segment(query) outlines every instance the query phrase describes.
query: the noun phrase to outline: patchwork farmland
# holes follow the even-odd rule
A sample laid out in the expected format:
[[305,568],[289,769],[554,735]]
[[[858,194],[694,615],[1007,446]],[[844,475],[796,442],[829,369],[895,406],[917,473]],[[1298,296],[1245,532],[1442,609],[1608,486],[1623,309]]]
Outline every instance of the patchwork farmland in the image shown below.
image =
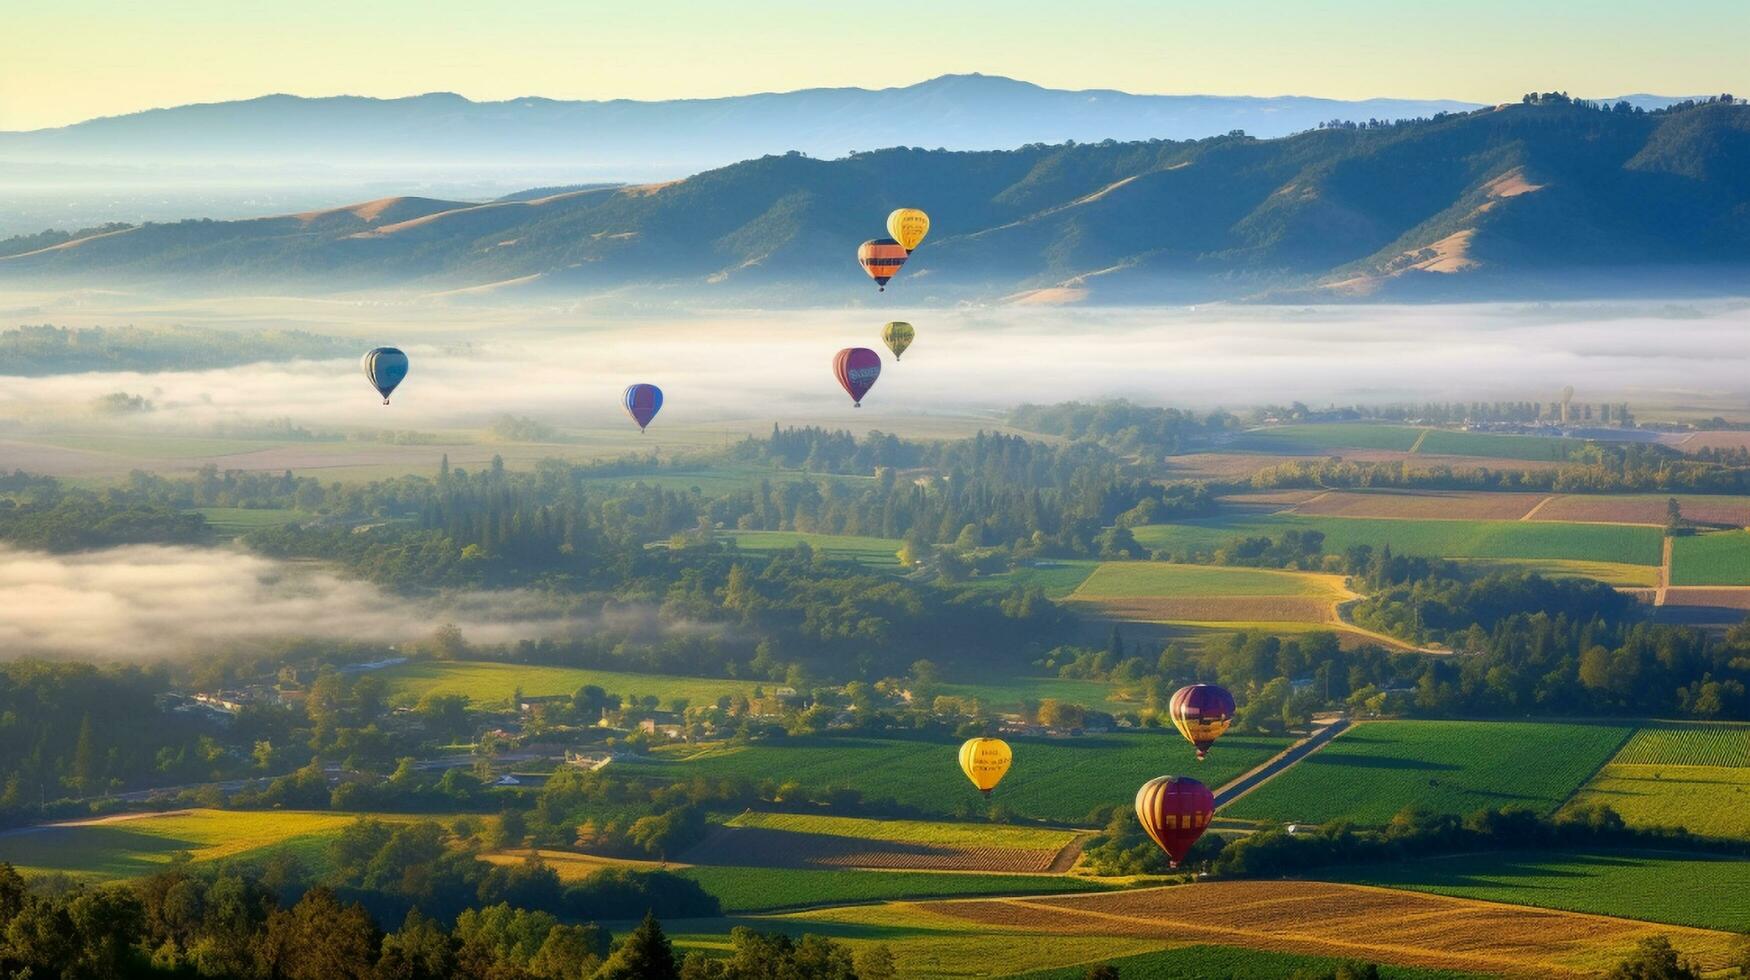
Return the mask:
[[1482,808],[1520,805],[1546,813],[1554,811],[1614,755],[1633,730],[1631,725],[1503,722],[1394,721],[1359,723],[1270,782],[1221,809],[1223,817],[1275,822],[1325,823],[1345,821],[1366,825],[1383,825],[1404,808],[1414,805],[1438,812],[1466,814]]
[[745,865],[769,867],[836,868],[1033,873],[1068,871],[1078,851],[1076,834],[1070,831],[914,821],[861,819],[807,814],[742,813],[681,858],[694,865]]
[[1682,826],[1696,834],[1750,841],[1750,726],[1661,723],[1642,726],[1600,772],[1576,795],[1576,801],[1608,804],[1633,827]]
[[1240,536],[1279,536],[1286,530],[1315,531],[1325,534],[1324,551],[1338,554],[1352,546],[1391,547],[1394,552],[1432,557],[1521,560],[1553,559],[1658,566],[1662,557],[1662,531],[1658,528],[1621,525],[1554,523],[1533,521],[1425,520],[1301,516],[1297,514],[1233,515],[1134,528],[1136,539],[1146,547],[1172,554],[1209,553]]
[[1110,562],[1100,565],[1069,598],[1107,618],[1147,622],[1232,623],[1335,623],[1335,604],[1353,597],[1340,576],[1259,569],[1149,562]]

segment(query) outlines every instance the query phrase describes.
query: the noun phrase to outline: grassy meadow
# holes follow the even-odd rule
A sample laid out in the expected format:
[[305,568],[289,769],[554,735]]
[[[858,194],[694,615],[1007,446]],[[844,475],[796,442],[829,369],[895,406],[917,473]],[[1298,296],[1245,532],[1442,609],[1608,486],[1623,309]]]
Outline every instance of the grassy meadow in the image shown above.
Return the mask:
[[1088,825],[1093,810],[1129,802],[1140,784],[1165,773],[1191,774],[1214,789],[1270,757],[1289,744],[1285,738],[1228,735],[1200,765],[1188,743],[1169,733],[1105,734],[1071,739],[1009,739],[1015,755],[1014,766],[987,802],[957,768],[957,742],[862,738],[796,738],[744,746],[682,747],[661,751],[655,758],[614,764],[628,771],[671,778],[702,777],[794,781],[809,787],[850,787],[872,800],[888,799],[925,816],[954,816],[957,811],[982,814],[992,805],[1002,805],[1022,817],[1064,825]]
[[695,866],[679,871],[719,899],[726,915],[882,901],[958,897],[1086,892],[1107,889],[1115,886],[1064,875],[996,874],[949,872],[837,869],[826,870],[733,866]]
[[0,860],[12,864],[23,874],[61,873],[103,879],[132,877],[154,873],[184,854],[196,862],[259,856],[282,851],[294,852],[305,865],[321,867],[328,839],[361,816],[353,813],[302,811],[239,811],[195,809],[157,814],[133,815],[69,824],[23,828],[0,833]]
[[684,698],[692,704],[714,703],[721,696],[751,696],[759,683],[754,681],[643,674],[580,668],[473,661],[417,661],[386,668],[377,673],[387,684],[391,701],[410,705],[431,694],[464,694],[477,706],[508,706],[519,688],[525,696],[569,695],[586,685],[596,685],[615,695],[657,695],[665,704],[672,698]]
[[1463,814],[1487,807],[1521,805],[1545,812],[1554,810],[1611,758],[1632,732],[1629,725],[1450,721],[1388,721],[1357,724],[1285,772],[1222,810],[1223,817],[1269,821],[1323,823],[1344,820],[1367,825],[1382,825],[1407,806],[1416,805],[1436,811]]

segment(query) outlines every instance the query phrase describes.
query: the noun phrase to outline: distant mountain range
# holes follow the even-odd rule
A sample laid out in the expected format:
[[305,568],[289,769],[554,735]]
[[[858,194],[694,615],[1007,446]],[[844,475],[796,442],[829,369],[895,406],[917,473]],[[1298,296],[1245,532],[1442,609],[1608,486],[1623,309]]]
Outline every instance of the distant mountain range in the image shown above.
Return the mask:
[[326,291],[388,285],[430,291],[482,289],[718,297],[728,303],[837,303],[874,297],[852,258],[858,241],[881,235],[884,214],[899,204],[925,207],[935,220],[931,237],[896,278],[889,301],[1141,302],[1253,298],[1563,296],[1592,290],[1657,292],[1669,287],[1743,293],[1750,261],[1750,107],[1719,103],[1652,113],[1607,111],[1559,102],[1485,109],[1402,125],[1317,130],[1271,140],[1229,135],[1193,141],[1116,142],[968,152],[889,149],[825,161],[797,154],[761,157],[664,184],[566,191],[481,204],[404,196],[333,210],[240,221],[152,224],[63,241],[51,237],[0,245],[0,280],[153,281],[188,289],[253,288],[265,282]]
[[204,168],[318,166],[323,172],[413,167],[471,173],[483,168],[569,168],[574,179],[665,180],[747,158],[795,150],[823,158],[892,146],[959,149],[1008,149],[1035,143],[1193,139],[1242,129],[1257,137],[1281,136],[1332,120],[1393,120],[1475,109],[1475,104],[1446,100],[1377,99],[1350,101],[1290,96],[1265,98],[1189,95],[1138,95],[1109,90],[1057,91],[1002,76],[947,75],[909,86],[877,90],[838,88],[676,101],[565,101],[534,97],[479,103],[448,92],[394,99],[271,95],[249,100],[158,109],[47,130],[0,134],[0,162]]

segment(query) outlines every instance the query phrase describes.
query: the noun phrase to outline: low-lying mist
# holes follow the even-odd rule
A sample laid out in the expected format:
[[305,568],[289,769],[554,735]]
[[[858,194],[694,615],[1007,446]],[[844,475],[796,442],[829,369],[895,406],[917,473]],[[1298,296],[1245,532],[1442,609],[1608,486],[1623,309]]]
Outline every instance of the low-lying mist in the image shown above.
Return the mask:
[[620,629],[657,628],[648,611],[634,610],[607,621],[563,609],[554,598],[526,591],[463,592],[429,600],[393,596],[368,583],[343,579],[317,564],[281,562],[236,550],[156,546],[133,546],[64,555],[0,547],[0,653],[95,659],[153,659],[196,654],[222,646],[294,636],[393,644],[425,639],[438,624],[454,623],[471,643],[498,644],[529,638],[566,636],[597,627]]
[[[410,429],[477,425],[504,412],[581,427],[621,423],[618,394],[630,381],[656,382],[668,397],[651,439],[660,440],[663,428],[735,417],[884,427],[904,435],[908,415],[983,413],[1030,402],[1127,397],[1151,403],[1207,408],[1304,401],[1308,404],[1545,397],[1573,384],[1580,399],[1668,404],[1739,404],[1750,387],[1750,309],[1739,303],[1673,307],[1604,305],[1145,309],[909,309],[896,303],[880,310],[635,319],[555,316],[550,310],[483,313],[477,330],[466,329],[467,311],[446,310],[426,328],[410,325],[404,310],[385,315],[386,327],[359,344],[399,344],[412,358],[411,374],[388,408],[380,405],[350,359],[293,361],[197,372],[103,372],[39,378],[0,377],[0,414],[43,424],[77,417],[100,399],[118,392],[145,397],[152,409],[129,414],[126,425],[181,426],[273,419],[320,426]],[[828,370],[832,353],[852,344],[877,348],[886,362],[882,377],[860,411],[854,411]],[[887,319],[906,319],[917,327],[917,341],[900,364],[879,347],[878,332]]]

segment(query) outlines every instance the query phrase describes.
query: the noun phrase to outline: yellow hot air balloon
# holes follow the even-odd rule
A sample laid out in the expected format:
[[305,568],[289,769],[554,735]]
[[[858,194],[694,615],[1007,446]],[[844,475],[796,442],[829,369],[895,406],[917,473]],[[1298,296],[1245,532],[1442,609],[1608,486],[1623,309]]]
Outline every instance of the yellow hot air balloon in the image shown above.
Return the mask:
[[901,208],[891,212],[887,220],[889,235],[909,253],[919,245],[927,235],[930,227],[930,220],[927,214],[921,210],[913,208]]
[[882,340],[894,354],[897,361],[914,340],[915,330],[908,322],[894,321],[885,325],[882,332]]
[[1002,779],[1010,767],[1012,760],[1011,748],[1000,739],[985,737],[976,737],[965,742],[959,752],[960,766],[972,783],[987,797]]

